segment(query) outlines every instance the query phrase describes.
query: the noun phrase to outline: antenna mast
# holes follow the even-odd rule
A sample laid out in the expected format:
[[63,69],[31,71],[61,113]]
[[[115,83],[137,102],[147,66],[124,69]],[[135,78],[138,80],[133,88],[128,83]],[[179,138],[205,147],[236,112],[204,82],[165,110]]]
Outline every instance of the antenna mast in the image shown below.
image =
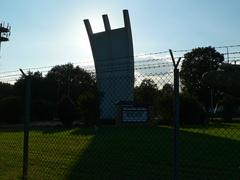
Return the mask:
[[4,21],[3,23],[0,23],[0,53],[1,51],[1,43],[4,42],[9,41],[9,37],[11,34],[11,25],[10,27],[8,23],[6,26]]

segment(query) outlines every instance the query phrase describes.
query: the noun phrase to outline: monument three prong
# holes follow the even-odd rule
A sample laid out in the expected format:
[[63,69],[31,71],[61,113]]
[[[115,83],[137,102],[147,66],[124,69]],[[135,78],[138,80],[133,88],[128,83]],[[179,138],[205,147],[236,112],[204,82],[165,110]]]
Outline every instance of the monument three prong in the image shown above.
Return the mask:
[[130,21],[129,15],[127,10],[123,10],[124,23],[124,27],[116,29],[111,29],[110,23],[107,15],[103,15],[103,20],[105,31],[97,33],[93,33],[90,23],[88,19],[84,20],[85,25],[88,35],[91,47],[95,65],[97,82],[98,89],[102,95],[101,99],[100,112],[100,118],[102,122],[115,119],[117,111],[116,103],[121,102],[133,102],[134,86],[134,58],[132,37]]

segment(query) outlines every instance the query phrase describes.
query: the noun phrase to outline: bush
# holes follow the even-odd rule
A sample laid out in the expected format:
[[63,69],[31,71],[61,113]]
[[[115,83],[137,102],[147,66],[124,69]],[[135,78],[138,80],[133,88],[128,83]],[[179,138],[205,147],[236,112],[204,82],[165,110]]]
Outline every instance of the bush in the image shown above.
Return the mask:
[[192,125],[201,124],[205,124],[207,123],[207,119],[206,112],[203,106],[197,100],[197,99],[189,95],[182,95],[180,99],[180,114],[181,124]]
[[17,123],[21,123],[23,122],[24,110],[24,102],[22,98],[17,96],[10,96],[8,97],[2,98],[0,101],[0,111],[1,117],[0,122],[2,123],[13,124]]
[[222,102],[223,106],[223,118],[225,122],[233,122],[232,119],[236,114],[240,103],[240,99],[229,95],[225,95],[225,96]]
[[161,123],[166,124],[170,124],[173,118],[173,96],[162,96],[158,98],[155,102],[155,108],[154,106],[155,111],[157,111],[158,116],[162,117],[161,118]]
[[[204,109],[202,105],[193,97],[189,95],[182,95],[184,94],[180,95],[180,124],[183,125],[190,125],[203,124],[207,122],[206,114]],[[171,124],[173,122],[174,112],[174,97],[172,96],[164,96],[160,97],[157,103],[157,107],[159,110],[160,116],[162,117],[163,123],[167,124]]]
[[64,96],[64,98],[63,96],[58,104],[57,110],[58,114],[59,117],[61,122],[62,122],[64,126],[69,127],[71,126],[76,116],[76,107],[74,103],[71,99],[70,97],[66,96]]
[[98,117],[99,119],[99,98],[97,94],[98,93],[87,92],[82,94],[78,97],[77,103],[78,107],[78,108],[81,118],[83,121],[85,126],[88,127],[94,127],[94,126],[97,122]]
[[55,104],[44,100],[36,100],[32,102],[32,120],[35,121],[49,121],[53,120],[55,109]]

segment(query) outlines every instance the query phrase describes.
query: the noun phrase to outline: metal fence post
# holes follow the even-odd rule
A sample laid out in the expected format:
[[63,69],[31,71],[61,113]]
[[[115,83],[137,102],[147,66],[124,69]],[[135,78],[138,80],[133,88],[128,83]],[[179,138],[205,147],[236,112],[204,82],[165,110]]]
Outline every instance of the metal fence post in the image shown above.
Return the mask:
[[179,86],[179,71],[178,66],[180,62],[181,58],[180,57],[176,63],[175,60],[175,59],[171,50],[170,51],[169,49],[172,60],[174,68],[174,147],[173,166],[173,180],[177,180],[180,179],[179,176],[179,153],[180,149],[179,146],[180,142],[179,137],[180,130],[179,132],[180,126],[180,120],[179,115],[180,117],[179,111],[180,105]]
[[25,97],[25,111],[24,128],[24,138],[23,161],[23,180],[27,180],[28,178],[28,156],[29,138],[29,125],[30,121],[31,103],[31,80],[29,76],[27,76],[20,68],[21,73],[22,73],[26,80]]
[[179,127],[180,129],[179,120],[179,69],[175,68],[174,69],[174,94],[175,98],[174,107],[175,105],[174,112],[174,178],[172,179],[176,180],[179,179],[179,145]]

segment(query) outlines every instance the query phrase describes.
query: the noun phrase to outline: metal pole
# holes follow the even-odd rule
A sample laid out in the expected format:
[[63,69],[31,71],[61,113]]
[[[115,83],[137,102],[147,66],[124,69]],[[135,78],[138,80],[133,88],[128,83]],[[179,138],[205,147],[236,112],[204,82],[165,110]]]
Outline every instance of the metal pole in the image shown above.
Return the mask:
[[23,180],[27,180],[28,178],[28,158],[29,140],[29,125],[30,121],[31,103],[31,81],[29,76],[27,76],[21,71],[25,77],[26,79],[25,97],[25,112],[24,129],[24,143],[23,160]]
[[172,60],[174,68],[174,134],[174,147],[173,166],[173,180],[178,180],[179,178],[179,153],[180,149],[179,146],[180,142],[179,138],[180,130],[180,120],[179,116],[180,116],[179,110],[180,104],[179,85],[179,71],[178,66],[181,60],[181,57],[179,58],[177,62],[175,62],[175,59],[171,50],[169,50]]
[[175,66],[174,71],[174,94],[175,98],[174,109],[175,109],[174,116],[174,170],[173,179],[175,180],[179,179],[179,130],[180,126],[179,119],[179,85],[179,68],[178,70]]

